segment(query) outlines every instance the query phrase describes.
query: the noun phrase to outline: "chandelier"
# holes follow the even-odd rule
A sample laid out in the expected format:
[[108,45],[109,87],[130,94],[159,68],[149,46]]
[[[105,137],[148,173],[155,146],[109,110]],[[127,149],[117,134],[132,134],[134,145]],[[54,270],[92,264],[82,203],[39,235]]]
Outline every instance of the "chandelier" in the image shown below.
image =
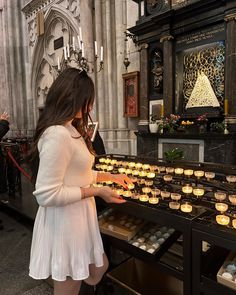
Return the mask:
[[94,48],[95,54],[94,61],[89,61],[85,56],[84,43],[82,40],[82,34],[80,31],[80,37],[78,34],[77,38],[78,42],[75,42],[75,38],[73,35],[72,40],[72,44],[67,43],[67,45],[63,47],[63,54],[61,58],[57,58],[57,65],[52,67],[56,70],[58,74],[60,73],[67,68],[72,67],[78,68],[79,70],[84,71],[85,71],[90,74],[95,72],[97,73],[103,70],[104,61],[103,60],[104,55],[103,46],[101,46],[100,51],[100,57],[98,54],[98,48],[96,40],[94,43]]

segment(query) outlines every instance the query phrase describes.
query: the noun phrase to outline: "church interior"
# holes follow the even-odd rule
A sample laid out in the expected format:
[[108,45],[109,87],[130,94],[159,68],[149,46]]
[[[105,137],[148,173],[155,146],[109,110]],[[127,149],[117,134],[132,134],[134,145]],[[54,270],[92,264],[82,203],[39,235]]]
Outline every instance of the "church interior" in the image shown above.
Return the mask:
[[[233,295],[236,291],[236,62],[236,0],[0,0],[0,229],[0,295],[7,295],[78,295],[157,295]],[[28,160],[35,143],[38,150],[39,168],[42,161],[37,132],[48,107],[51,90],[67,70],[72,68],[89,78],[94,86],[94,99],[91,106],[83,102],[82,117],[69,117],[79,122],[76,129],[90,152],[88,141],[95,155],[92,170],[97,175],[110,175],[116,180],[101,179],[79,187],[81,198],[96,199],[96,222],[109,263],[108,267],[98,284],[88,285],[85,278],[76,280],[82,283],[74,293],[57,291],[53,276],[36,280],[29,276],[29,267],[34,224],[39,211],[53,208],[41,206],[36,196],[37,186],[32,180],[32,173]],[[91,189],[98,192],[104,188],[114,193],[122,203],[105,202],[97,195],[85,194]],[[47,120],[56,122],[57,103],[55,105],[55,117]],[[118,180],[120,176],[129,181],[122,184]],[[46,126],[65,125],[65,121]],[[57,160],[67,158],[62,152]],[[71,102],[71,109],[76,104]]]

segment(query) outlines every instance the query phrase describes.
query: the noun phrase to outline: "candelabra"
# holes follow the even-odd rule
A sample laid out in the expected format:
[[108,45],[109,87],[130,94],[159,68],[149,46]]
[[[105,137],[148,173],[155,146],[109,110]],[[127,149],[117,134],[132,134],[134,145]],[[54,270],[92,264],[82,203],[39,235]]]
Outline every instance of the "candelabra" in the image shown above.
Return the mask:
[[73,67],[77,68],[82,71],[85,71],[90,74],[95,72],[97,73],[103,70],[103,64],[104,66],[103,57],[103,46],[101,46],[101,51],[99,65],[98,70],[94,70],[95,64],[96,64],[99,57],[98,56],[97,43],[95,40],[95,59],[94,61],[90,61],[85,57],[84,44],[78,37],[78,49],[75,44],[75,39],[74,37],[72,39],[73,41],[72,45],[68,44],[63,48],[63,55],[60,62],[59,56],[58,58],[56,66],[53,66],[54,68],[58,73],[58,74],[68,67]]

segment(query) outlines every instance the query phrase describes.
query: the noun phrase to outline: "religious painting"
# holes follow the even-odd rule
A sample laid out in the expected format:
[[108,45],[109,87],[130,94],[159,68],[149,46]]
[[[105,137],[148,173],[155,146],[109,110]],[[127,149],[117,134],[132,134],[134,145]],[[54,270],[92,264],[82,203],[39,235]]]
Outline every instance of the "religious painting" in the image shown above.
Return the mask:
[[163,99],[158,99],[160,100],[150,100],[149,103],[149,118],[152,114],[153,115],[158,119],[156,120],[161,120],[161,119],[163,116],[163,110],[164,112],[163,105]]
[[124,116],[127,117],[138,117],[138,111],[139,91],[139,73],[140,72],[137,71],[128,73],[122,75],[123,79],[124,103]]

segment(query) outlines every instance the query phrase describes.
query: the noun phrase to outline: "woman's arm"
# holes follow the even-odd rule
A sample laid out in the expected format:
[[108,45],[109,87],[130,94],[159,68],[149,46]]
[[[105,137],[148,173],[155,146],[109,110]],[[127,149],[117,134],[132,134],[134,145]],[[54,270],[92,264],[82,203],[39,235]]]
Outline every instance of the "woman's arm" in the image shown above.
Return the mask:
[[111,181],[123,186],[123,187],[127,188],[128,185],[133,183],[131,179],[126,175],[122,174],[113,174],[106,172],[98,172],[97,175],[97,182],[100,182]]

